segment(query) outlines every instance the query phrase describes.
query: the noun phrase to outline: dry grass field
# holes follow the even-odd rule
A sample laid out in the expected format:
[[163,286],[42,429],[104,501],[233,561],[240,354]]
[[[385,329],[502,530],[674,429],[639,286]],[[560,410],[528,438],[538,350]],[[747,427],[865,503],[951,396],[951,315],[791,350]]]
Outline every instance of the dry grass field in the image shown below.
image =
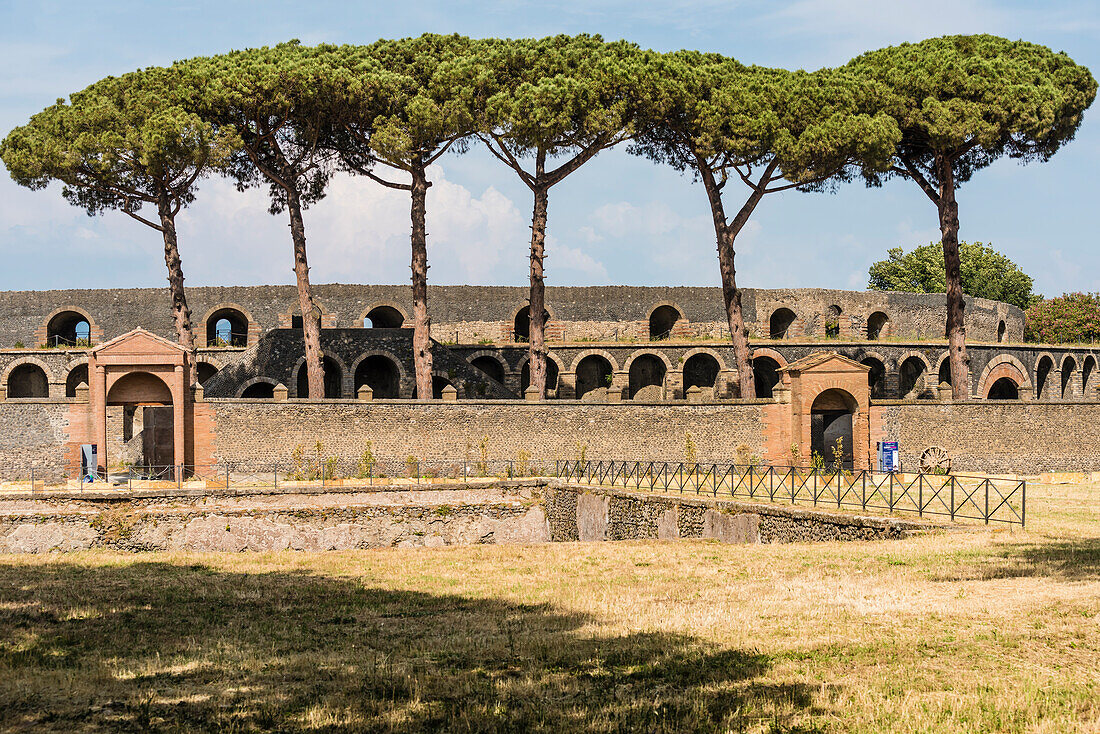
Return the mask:
[[901,541],[773,546],[732,546],[696,541],[505,546],[331,553],[121,555],[102,553],[0,558],[0,731],[223,731],[898,732],[1100,732],[1100,486],[1029,486],[1029,529],[942,533]]

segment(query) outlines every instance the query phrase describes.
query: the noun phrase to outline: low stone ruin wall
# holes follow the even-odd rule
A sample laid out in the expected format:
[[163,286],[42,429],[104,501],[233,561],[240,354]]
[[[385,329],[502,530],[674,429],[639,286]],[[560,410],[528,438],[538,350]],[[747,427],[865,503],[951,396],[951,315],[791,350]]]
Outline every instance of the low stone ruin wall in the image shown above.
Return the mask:
[[899,538],[932,525],[886,518],[871,518],[775,506],[643,494],[566,485],[554,480],[518,480],[419,487],[357,488],[203,491],[185,490],[113,491],[0,497],[0,553],[36,553],[100,548],[121,551],[205,551],[342,550],[389,547],[655,539],[710,538],[729,543],[759,543]]

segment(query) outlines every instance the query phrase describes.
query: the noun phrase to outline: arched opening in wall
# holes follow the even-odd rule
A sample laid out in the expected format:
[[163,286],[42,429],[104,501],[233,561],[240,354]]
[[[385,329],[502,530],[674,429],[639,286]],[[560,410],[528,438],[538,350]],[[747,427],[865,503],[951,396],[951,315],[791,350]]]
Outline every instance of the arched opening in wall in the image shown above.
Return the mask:
[[715,357],[706,353],[698,353],[689,358],[684,365],[683,372],[684,390],[692,387],[711,388],[715,386],[720,369],[720,365]]
[[889,319],[885,313],[881,311],[876,311],[869,316],[867,320],[867,338],[870,340],[876,340],[888,334]]
[[210,378],[217,374],[218,368],[211,364],[206,362],[198,362],[196,366],[196,379],[200,385],[204,385]]
[[1047,356],[1042,356],[1039,361],[1036,368],[1036,376],[1035,383],[1037,400],[1050,400],[1052,391],[1049,379],[1049,374],[1053,367],[1053,361]]
[[73,368],[68,374],[66,380],[66,397],[72,398],[76,396],[77,387],[82,383],[88,386],[89,380],[89,373],[87,364],[81,364]]
[[682,317],[679,311],[674,307],[667,305],[662,305],[654,309],[649,318],[649,339],[652,341],[669,339],[674,326]]
[[63,311],[52,317],[47,325],[47,334],[46,345],[51,347],[66,346],[86,347],[91,346],[90,335],[90,324],[84,315],[75,311]]
[[1083,397],[1087,400],[1095,400],[1097,397],[1097,391],[1095,382],[1097,362],[1095,358],[1091,355],[1086,357],[1083,363],[1082,374]]
[[1006,340],[1006,323],[1004,320],[1000,320],[998,324],[997,331],[997,342],[1002,343]]
[[994,382],[990,387],[987,398],[991,400],[1015,400],[1019,399],[1019,388],[1016,382],[1012,378],[1006,377],[1001,377]]
[[1064,400],[1070,400],[1074,398],[1073,389],[1073,381],[1077,371],[1077,365],[1075,360],[1071,357],[1067,357],[1062,363],[1061,384],[1061,398]]
[[390,306],[383,306],[372,308],[364,318],[363,323],[364,328],[399,328],[403,325],[404,319],[400,311]]
[[[323,359],[324,379],[324,399],[336,399],[342,397],[342,371],[338,363],[326,355]],[[313,398],[309,395],[308,374],[304,361],[299,367],[296,381],[298,398]]]
[[[146,372],[133,372],[123,376],[112,385],[106,396],[108,430],[121,428],[122,453],[131,457],[134,463],[155,470],[155,474],[161,474],[165,468],[175,464],[174,415],[172,394],[167,384],[159,376]],[[140,454],[135,453],[138,447],[124,445],[140,439]],[[116,423],[121,418],[121,427]]]
[[869,396],[873,399],[881,399],[886,397],[886,386],[885,382],[886,372],[884,363],[875,357],[868,357],[861,360],[861,364],[869,367],[868,378]]
[[[515,316],[513,328],[514,341],[519,342],[528,342],[530,339],[530,315],[529,306],[524,306]],[[550,315],[545,309],[543,313],[544,319],[544,324],[549,323]]]
[[395,361],[383,355],[372,355],[361,360],[356,368],[354,378],[354,388],[356,396],[361,387],[367,385],[372,389],[374,399],[397,399],[400,395],[400,371]]
[[643,354],[634,359],[631,363],[629,370],[629,385],[628,390],[629,398],[633,399],[642,393],[641,398],[659,400],[663,398],[663,385],[666,372],[665,362],[655,355],[649,354]]
[[951,377],[950,362],[950,357],[945,357],[941,362],[938,370],[937,383],[936,387],[944,383],[949,385],[953,385]]
[[47,376],[44,370],[37,365],[26,363],[16,367],[10,372],[7,382],[7,397],[12,398],[46,398],[49,394],[49,385]]
[[211,347],[223,347],[227,346],[242,347],[247,345],[248,335],[248,319],[241,311],[231,308],[223,308],[211,314],[206,323],[207,345]]
[[[546,381],[546,389],[549,391],[557,389],[559,372],[558,366],[553,359],[547,358],[546,363],[547,376]],[[521,370],[521,392],[525,392],[530,385],[530,364],[528,359],[524,364]]]
[[811,405],[811,451],[822,457],[826,466],[831,468],[839,463],[843,468],[849,470],[853,468],[854,451],[853,438],[853,418],[857,403],[851,394],[838,388],[833,388],[820,393]]
[[760,356],[752,359],[752,365],[756,397],[761,398],[772,398],[775,386],[779,384],[780,378],[778,371],[781,365],[774,359],[766,356]]
[[612,364],[604,357],[599,355],[588,355],[578,363],[576,370],[576,396],[578,400],[594,389],[610,387],[613,374]]
[[825,334],[827,338],[835,338],[840,336],[840,322],[842,314],[842,309],[837,305],[831,305],[828,310],[825,325]]
[[432,385],[433,399],[441,399],[443,391],[446,387],[452,386],[452,382],[441,376],[433,376],[432,381]]
[[898,392],[899,398],[910,399],[923,397],[926,391],[923,379],[927,370],[925,362],[916,356],[912,356],[903,361],[899,371],[899,387]]
[[241,398],[258,399],[272,399],[274,396],[274,385],[268,382],[259,382],[249,385],[241,394]]
[[787,308],[779,308],[771,316],[769,322],[769,330],[770,338],[775,339],[783,339],[788,337],[790,329],[796,317],[794,312]]
[[505,373],[504,368],[500,361],[487,355],[483,355],[475,358],[471,361],[471,365],[487,375],[490,378],[499,383],[503,384],[505,377]]

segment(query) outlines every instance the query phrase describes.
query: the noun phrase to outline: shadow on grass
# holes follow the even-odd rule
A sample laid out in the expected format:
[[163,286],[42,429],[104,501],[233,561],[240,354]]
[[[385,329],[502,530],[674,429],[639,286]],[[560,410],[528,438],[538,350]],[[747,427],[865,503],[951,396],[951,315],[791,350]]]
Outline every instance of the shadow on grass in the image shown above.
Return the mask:
[[495,600],[367,588],[354,581],[296,572],[233,573],[198,565],[140,562],[127,565],[86,566],[69,563],[0,566],[0,729],[51,731],[606,731],[739,731],[762,724],[776,731],[809,731],[790,727],[813,707],[809,688],[801,685],[761,682],[770,660],[757,652],[722,649],[692,637],[649,632],[609,637],[591,636],[582,615]]
[[1010,545],[999,548],[1001,554],[998,559],[982,558],[962,566],[954,573],[937,577],[932,580],[949,581],[984,579],[1036,577],[1052,577],[1070,580],[1100,579],[1100,538],[1076,539],[1037,544]]

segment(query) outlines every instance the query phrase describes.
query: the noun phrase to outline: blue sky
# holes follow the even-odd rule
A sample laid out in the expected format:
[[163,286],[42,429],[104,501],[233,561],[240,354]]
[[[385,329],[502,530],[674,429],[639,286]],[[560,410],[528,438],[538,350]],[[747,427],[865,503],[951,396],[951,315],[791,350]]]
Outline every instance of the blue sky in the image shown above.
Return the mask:
[[[717,0],[542,2],[415,1],[410,3],[344,2],[64,2],[0,0],[0,135],[59,98],[105,76],[191,56],[284,41],[363,43],[429,31],[512,37],[588,32],[661,50],[692,48],[720,52],[750,63],[802,68],[840,65],[863,50],[950,33],[986,32],[1045,44],[1100,72],[1100,11],[1095,2],[1000,2],[992,0],[775,0],[768,2]],[[718,271],[706,196],[690,178],[616,150],[602,154],[551,191],[547,275],[548,284],[717,285]],[[1075,290],[1100,291],[1100,214],[1096,186],[1100,160],[1100,105],[1088,114],[1076,139],[1048,163],[1023,166],[1005,160],[982,172],[959,192],[962,239],[990,243],[1020,264],[1047,296]],[[879,190],[850,184],[833,194],[783,193],[766,197],[738,242],[738,281],[744,287],[864,288],[869,265],[893,246],[913,247],[939,238],[934,207],[912,183],[898,180]],[[166,280],[159,234],[118,213],[91,218],[63,201],[57,188],[34,192],[18,188],[5,174],[0,181],[0,290],[163,285]],[[445,157],[434,172],[428,208],[430,282],[525,285],[531,197],[513,173],[476,147],[466,155]],[[180,243],[188,285],[293,283],[290,243],[285,218],[267,215],[263,192],[238,193],[225,181],[210,179],[202,183],[198,199],[179,219]],[[342,177],[334,181],[327,198],[306,213],[313,282],[407,283],[409,207],[405,197],[364,180]]]

